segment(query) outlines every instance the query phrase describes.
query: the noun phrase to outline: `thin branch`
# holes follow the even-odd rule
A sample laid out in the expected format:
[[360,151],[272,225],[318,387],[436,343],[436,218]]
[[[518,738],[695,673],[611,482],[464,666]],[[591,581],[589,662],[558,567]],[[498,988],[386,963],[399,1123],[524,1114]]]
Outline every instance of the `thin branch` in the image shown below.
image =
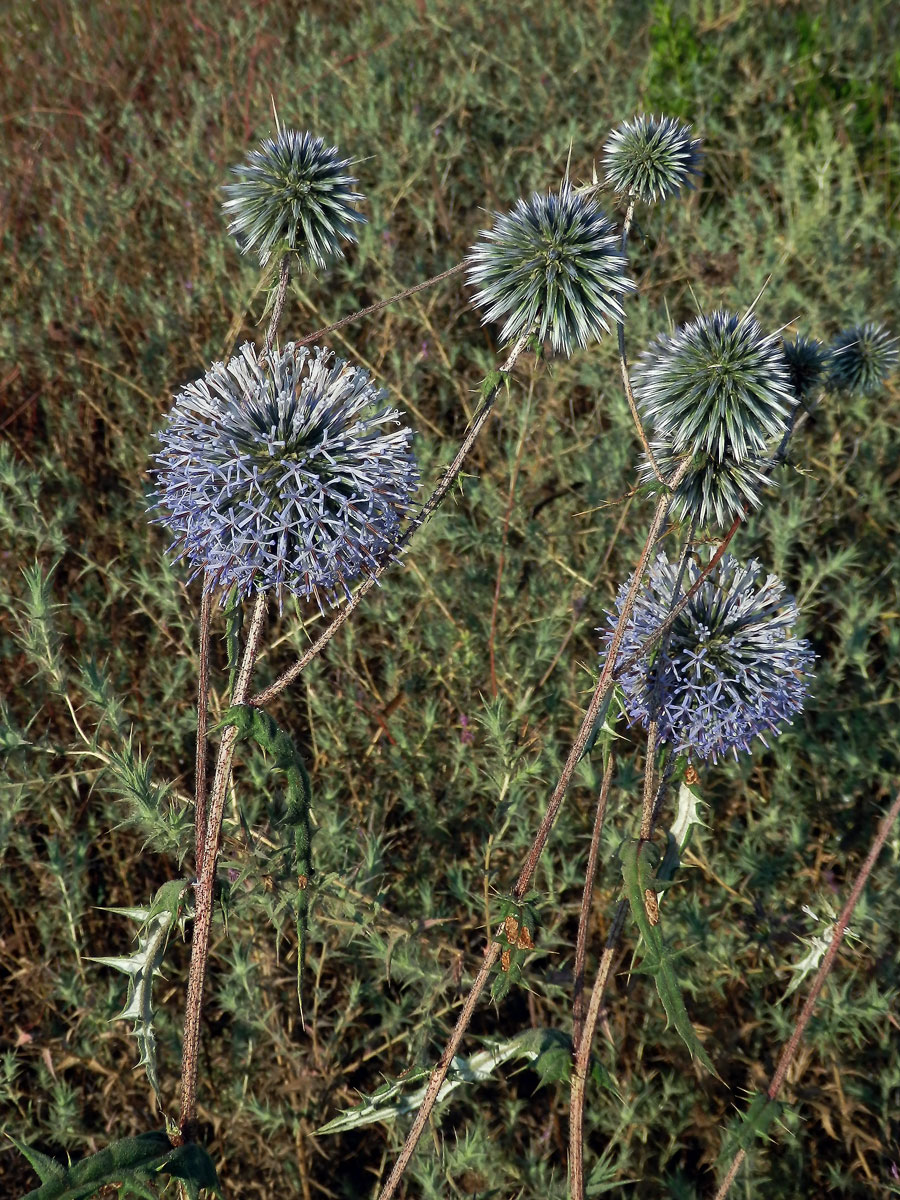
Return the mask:
[[576,1051],[580,1043],[584,1021],[583,985],[588,929],[599,850],[599,844],[605,817],[608,797],[615,760],[614,754],[610,751],[600,790],[588,858],[577,935],[574,971],[573,1012],[573,1046]]
[[467,264],[465,261],[423,282],[406,289],[388,298],[375,303],[333,323],[320,329],[298,341],[297,345],[306,345],[325,335],[392,305],[459,273],[466,268]]
[[280,261],[279,272],[279,280],[270,322],[265,338],[266,351],[270,362],[272,361],[272,349],[275,336],[283,313],[290,276],[290,254],[285,254]]
[[199,619],[199,653],[197,723],[195,765],[195,870],[199,876],[203,859],[207,828],[207,773],[208,727],[209,665],[210,629],[212,601],[212,593],[204,588]]
[[[851,917],[894,823],[900,813],[900,793],[899,791],[890,808],[882,820],[876,836],[854,883],[846,903],[834,927],[830,944],[817,973],[791,1036],[784,1048],[767,1091],[770,1100],[776,1100],[801,1041],[825,982],[832,968]],[[736,1154],[714,1200],[724,1200],[746,1156],[746,1152],[741,1148]]]
[[[616,324],[620,368],[627,401],[637,433],[654,474],[659,482],[666,482],[656,461],[643,427],[636,403],[630,379],[625,343],[624,322],[620,319]],[[625,255],[630,230],[634,215],[635,201],[631,200],[628,205],[624,222],[621,243],[621,254]],[[620,303],[625,298],[620,295]]]
[[531,336],[530,330],[516,342],[499,371],[500,378],[484,398],[456,455],[419,513],[408,524],[402,535],[372,574],[362,583],[353,595],[340,609],[326,629],[301,657],[269,686],[252,697],[250,703],[256,707],[262,707],[286,688],[325,647],[363,599],[408,546],[413,537],[425,524],[449,492],[460,472],[467,456],[492,410],[497,397],[515,363],[525,348]]
[[[181,1102],[180,1125],[182,1137],[189,1142],[196,1117],[196,1091],[197,1087],[200,1023],[205,976],[208,956],[216,870],[224,808],[237,732],[235,725],[224,729],[219,748],[211,793],[207,832],[202,863],[195,894],[195,907],[182,1056]],[[258,593],[254,606],[245,648],[231,700],[233,705],[246,703],[252,671],[258,649],[266,607],[265,593]]]
[[623,899],[618,904],[598,969],[581,1037],[574,1045],[574,1052],[569,1121],[569,1156],[570,1200],[584,1200],[583,1118],[587,1076],[592,1043],[613,958],[617,948],[628,905]]
[[[679,466],[668,486],[666,493],[659,498],[653,520],[638,563],[599,679],[544,816],[511,894],[514,901],[520,901],[527,891],[577,766],[591,738],[605,698],[613,686],[615,662],[629,616],[649,558],[665,524],[673,493],[690,467],[690,460],[686,459]],[[495,940],[489,945],[484,963],[473,983],[458,1022],[432,1075],[402,1151],[378,1200],[391,1200],[427,1123],[478,999],[501,949],[501,943]]]

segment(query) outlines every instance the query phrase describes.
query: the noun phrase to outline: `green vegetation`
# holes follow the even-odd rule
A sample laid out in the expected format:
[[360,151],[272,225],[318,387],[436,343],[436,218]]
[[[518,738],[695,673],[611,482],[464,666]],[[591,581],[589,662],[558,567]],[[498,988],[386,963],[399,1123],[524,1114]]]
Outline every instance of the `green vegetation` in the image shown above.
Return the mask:
[[[571,149],[572,178],[586,180],[611,126],[643,109],[686,117],[704,142],[704,177],[694,193],[640,216],[629,250],[639,293],[626,301],[631,355],[662,329],[720,305],[741,312],[760,292],[759,321],[826,338],[851,321],[884,320],[898,333],[899,12],[892,4],[608,3],[323,3],[52,4],[15,0],[0,14],[3,320],[0,326],[0,997],[0,1128],[41,1153],[72,1161],[163,1124],[127,1021],[125,976],[91,960],[133,954],[135,925],[103,908],[146,910],[161,886],[191,869],[198,588],[165,560],[166,534],[147,519],[152,438],[177,388],[261,330],[264,293],[254,261],[238,256],[219,206],[229,169],[279,118],[353,155],[369,222],[342,264],[293,286],[281,330],[297,337],[457,264],[492,211],[559,182]],[[360,1099],[435,1062],[541,815],[597,675],[600,624],[641,545],[653,501],[633,492],[638,453],[611,339],[569,360],[521,358],[456,492],[326,650],[271,708],[273,724],[242,740],[223,844],[230,883],[215,914],[199,1093],[202,1133],[228,1197],[371,1197],[397,1154],[409,1117],[314,1134]],[[777,1109],[759,1100],[806,993],[784,994],[818,927],[801,908],[841,904],[900,776],[897,729],[900,676],[900,424],[896,376],[882,392],[824,406],[798,435],[779,488],[730,546],[743,561],[756,555],[794,590],[819,661],[809,708],[768,752],[702,772],[702,818],[662,907],[684,1005],[721,1080],[695,1064],[636,958],[632,931],[616,959],[584,1117],[589,1195],[706,1198],[738,1143],[751,1153],[732,1196],[900,1196],[900,1047],[897,1031],[900,836],[894,831],[859,908]],[[601,761],[599,752],[582,764],[528,898],[534,950],[513,949],[515,971],[476,1012],[455,1088],[408,1170],[406,1197],[564,1197],[568,1088],[557,1036],[570,1034],[574,941]],[[496,327],[481,328],[458,275],[327,339],[379,379],[419,432],[416,449],[426,482],[450,461],[497,359]],[[614,851],[635,832],[641,777],[623,758],[613,784],[586,971],[589,987],[623,878]],[[164,1107],[175,1114],[188,949],[175,929],[156,985],[156,1055]],[[272,681],[322,625],[317,612],[271,612],[258,683]],[[311,853],[299,769],[277,760],[279,730],[302,755],[312,784],[312,887],[298,897],[298,867]],[[526,1030],[545,1030],[522,1060],[464,1074],[485,1047],[510,1044]],[[11,1141],[0,1151],[0,1191],[14,1198],[39,1182]],[[226,619],[214,622],[213,713],[227,707]],[[302,1016],[297,1001],[297,942],[308,926]]]

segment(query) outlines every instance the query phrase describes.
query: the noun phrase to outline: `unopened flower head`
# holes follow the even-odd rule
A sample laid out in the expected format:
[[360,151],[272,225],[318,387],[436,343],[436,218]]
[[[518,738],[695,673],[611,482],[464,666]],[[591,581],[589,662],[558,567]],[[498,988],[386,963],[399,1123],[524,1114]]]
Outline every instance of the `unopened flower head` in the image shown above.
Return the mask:
[[669,442],[676,454],[704,451],[721,462],[728,458],[737,463],[763,455],[770,440],[783,434],[789,413],[796,404],[779,338],[764,335],[755,317],[718,310],[677,328],[673,334],[659,336],[633,367],[633,385],[638,402],[657,434]]
[[276,137],[263,140],[259,148],[249,151],[246,162],[231,168],[240,181],[222,187],[229,197],[222,206],[230,218],[229,227],[244,253],[256,253],[263,267],[275,251],[292,250],[306,263],[321,268],[342,255],[342,241],[357,241],[354,225],[366,219],[353,207],[364,197],[352,189],[357,180],[348,170],[353,160],[342,158],[336,146],[326,147],[322,138],[288,129],[279,129]]
[[[752,509],[760,507],[762,490],[773,485],[770,473],[774,464],[772,459],[764,456],[752,456],[738,462],[727,456],[721,460],[703,450],[695,454],[688,472],[675,490],[673,501],[674,513],[685,520],[695,522],[698,528],[713,527],[725,528],[731,525],[735,518],[743,516],[746,504]],[[671,479],[682,457],[673,453],[670,443],[654,437],[650,443],[657,466],[665,479]],[[641,482],[649,482],[656,477],[649,461],[645,457],[638,468]]]
[[829,353],[823,344],[816,339],[799,335],[792,339],[785,339],[782,344],[782,348],[787,367],[792,389],[798,400],[806,400],[817,387],[823,383],[824,375],[829,359]]
[[831,343],[829,386],[837,390],[867,394],[876,391],[896,367],[898,362],[898,338],[892,336],[884,325],[871,322],[845,329]]
[[[775,735],[802,709],[815,656],[808,643],[792,634],[799,613],[777,577],[765,574],[756,560],[744,567],[726,553],[675,621],[666,647],[637,662],[619,676],[629,721],[648,727],[652,716],[658,721],[659,737],[676,752],[712,762],[730,753],[750,752],[752,739]],[[660,555],[649,569],[626,627],[620,654],[622,660],[629,658],[661,624],[674,605],[679,566]],[[689,564],[678,596],[683,595],[700,575],[700,567]],[[608,647],[617,620],[610,614],[604,637]],[[620,614],[629,588],[623,584],[616,598]]]
[[237,586],[242,594],[282,587],[299,596],[332,603],[360,573],[370,573],[396,541],[419,480],[411,449],[412,431],[399,427],[400,413],[382,406],[384,394],[373,386],[367,373],[318,347],[315,351],[290,343],[274,355],[270,368],[249,343],[227,365],[215,363],[204,377],[181,390],[159,436],[163,449],[156,455],[157,505],[165,514],[158,519],[174,533],[177,555],[205,574],[206,588]]
[[662,201],[691,184],[691,175],[700,175],[700,140],[691,138],[691,127],[674,118],[665,116],[639,115],[616,128],[610,135],[604,147],[604,162],[607,182],[617,191],[648,204]]
[[479,289],[473,303],[486,309],[483,322],[505,318],[500,340],[509,344],[533,327],[541,339],[549,338],[554,351],[569,356],[574,345],[584,348],[609,330],[609,322],[623,320],[622,293],[634,290],[635,284],[626,276],[627,260],[619,251],[617,234],[611,221],[590,197],[577,193],[565,182],[558,193],[534,193],[529,200],[520,199],[511,213],[496,214],[493,228],[483,231],[468,255],[468,282]]

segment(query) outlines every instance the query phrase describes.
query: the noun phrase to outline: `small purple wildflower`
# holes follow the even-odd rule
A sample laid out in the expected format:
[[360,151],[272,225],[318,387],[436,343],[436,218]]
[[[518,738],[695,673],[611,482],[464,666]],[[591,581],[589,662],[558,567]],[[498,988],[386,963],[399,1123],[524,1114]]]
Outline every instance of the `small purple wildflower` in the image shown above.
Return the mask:
[[[619,677],[629,721],[647,727],[653,714],[658,722],[660,740],[671,744],[675,752],[714,762],[729,753],[749,752],[753,738],[774,735],[802,709],[815,656],[807,641],[797,639],[791,632],[798,619],[797,607],[775,575],[765,575],[756,559],[744,567],[726,554],[674,623],[666,649],[636,663]],[[620,657],[629,658],[666,617],[672,606],[679,566],[660,555],[650,568],[625,629]],[[700,567],[689,563],[682,586],[685,592],[700,575]],[[608,647],[617,620],[610,613],[604,639]],[[623,583],[615,601],[620,614],[628,586]]]
[[157,507],[169,514],[156,518],[174,532],[178,558],[188,559],[194,574],[205,572],[205,588],[237,586],[242,594],[272,589],[313,597],[321,608],[350,592],[349,582],[362,573],[371,572],[399,537],[401,517],[409,510],[419,475],[410,447],[413,434],[407,427],[385,433],[381,426],[401,424],[399,412],[378,406],[386,394],[373,386],[367,373],[319,347],[314,352],[289,342],[268,367],[249,343],[227,365],[215,363],[204,377],[181,390],[159,436],[163,449],[156,455]]
[[466,714],[459,713],[459,723],[461,727],[460,738],[461,743],[466,744],[471,744],[474,740],[474,731],[469,726],[469,720]]

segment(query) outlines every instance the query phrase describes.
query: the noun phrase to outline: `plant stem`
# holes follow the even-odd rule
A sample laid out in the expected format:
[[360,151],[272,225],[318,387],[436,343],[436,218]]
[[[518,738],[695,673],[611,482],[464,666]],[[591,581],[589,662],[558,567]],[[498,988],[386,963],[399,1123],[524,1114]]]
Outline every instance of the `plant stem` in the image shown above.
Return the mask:
[[456,455],[421,510],[408,524],[402,535],[372,574],[359,587],[353,595],[341,608],[325,630],[300,659],[271,684],[251,698],[250,703],[256,707],[262,707],[286,688],[325,647],[367,594],[376,584],[395,560],[408,546],[413,537],[425,524],[446,496],[459,474],[470,450],[491,412],[497,396],[509,373],[526,346],[532,334],[530,329],[516,342],[499,371],[501,377],[485,396]]
[[[511,894],[519,902],[526,893],[577,766],[591,738],[604,701],[613,684],[615,661],[624,633],[625,626],[652,550],[662,531],[674,491],[689,468],[691,460],[687,459],[679,465],[668,486],[667,492],[659,498],[654,516],[599,679],[548,806]],[[501,942],[494,940],[487,949],[484,962],[471,988],[456,1026],[432,1075],[402,1151],[380,1196],[380,1200],[388,1200],[392,1197],[421,1136],[478,1000],[501,949]]]
[[199,876],[203,859],[207,828],[207,773],[208,727],[209,662],[211,607],[212,603],[211,593],[204,585],[199,620],[199,660],[196,745],[195,764],[195,870]]
[[411,296],[461,272],[467,266],[466,262],[462,262],[449,269],[423,282],[406,289],[390,297],[373,304],[318,330],[298,341],[297,345],[305,345],[317,340],[321,337]]
[[569,1127],[569,1156],[570,1200],[584,1200],[583,1118],[587,1076],[592,1042],[613,957],[617,948],[628,905],[623,899],[618,904],[598,969],[581,1037],[574,1044],[574,1058],[571,1088]]
[[[867,881],[883,848],[889,833],[900,812],[900,791],[882,820],[875,838],[854,883],[846,903],[834,927],[830,944],[817,973],[791,1036],[784,1048],[767,1091],[770,1100],[776,1100],[799,1046],[825,982],[832,968],[849,922]],[[724,1200],[746,1156],[746,1152],[741,1148],[736,1154],[715,1196],[715,1200]]]
[[[201,1010],[206,969],[208,957],[216,870],[224,808],[237,730],[234,725],[224,729],[219,748],[211,793],[207,830],[203,858],[195,893],[195,907],[182,1056],[181,1101],[180,1123],[182,1138],[190,1142],[196,1118],[196,1098]],[[266,606],[265,593],[259,593],[255,601],[243,656],[231,700],[233,705],[246,703],[252,670],[258,649]]]
[[280,261],[279,270],[279,279],[270,322],[265,337],[265,344],[267,356],[271,364],[273,342],[283,313],[288,285],[290,278],[290,254],[285,254]]
[[573,1010],[573,1047],[576,1052],[581,1039],[584,1019],[583,987],[588,928],[600,841],[614,764],[614,754],[610,752],[601,785],[588,857],[576,943],[574,971]]
[[[624,323],[621,319],[616,324],[619,359],[623,384],[628,404],[636,430],[649,463],[658,481],[665,482],[654,456],[640,419],[630,379],[625,344]],[[624,222],[621,243],[621,254],[625,255],[629,235],[635,208],[635,200],[630,200],[628,205]],[[620,303],[624,302],[624,296],[620,295]]]

